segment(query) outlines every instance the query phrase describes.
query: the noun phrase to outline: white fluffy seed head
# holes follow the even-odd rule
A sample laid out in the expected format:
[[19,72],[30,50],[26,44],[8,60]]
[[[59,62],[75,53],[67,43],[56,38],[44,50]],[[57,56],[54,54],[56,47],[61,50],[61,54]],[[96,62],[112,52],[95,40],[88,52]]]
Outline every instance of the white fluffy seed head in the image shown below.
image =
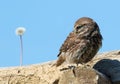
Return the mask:
[[16,32],[17,35],[23,35],[26,30],[24,27],[18,27],[15,32]]

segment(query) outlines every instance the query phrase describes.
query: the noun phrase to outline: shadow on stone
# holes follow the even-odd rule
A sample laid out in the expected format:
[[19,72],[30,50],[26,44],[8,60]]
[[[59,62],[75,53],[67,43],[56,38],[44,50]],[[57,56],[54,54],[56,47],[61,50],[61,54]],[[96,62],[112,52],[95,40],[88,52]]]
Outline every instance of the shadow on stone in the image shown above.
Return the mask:
[[53,84],[58,84],[59,83],[59,79],[58,79],[54,81]]
[[98,73],[93,69],[88,67],[75,67],[74,69],[74,73],[72,69],[64,70],[63,70],[61,75],[60,78],[59,83],[57,84],[111,84],[109,80],[102,75],[104,74]]
[[117,60],[103,59],[99,61],[93,66],[94,69],[102,73],[108,77],[113,83],[114,84],[120,84],[120,62]]

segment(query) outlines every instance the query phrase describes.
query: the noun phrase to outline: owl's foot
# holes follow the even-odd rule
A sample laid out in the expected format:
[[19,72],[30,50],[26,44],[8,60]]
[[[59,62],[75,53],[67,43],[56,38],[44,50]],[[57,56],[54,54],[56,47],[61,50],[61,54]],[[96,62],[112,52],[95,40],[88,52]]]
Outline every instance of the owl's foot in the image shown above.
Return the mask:
[[75,78],[76,76],[75,70],[76,66],[68,66],[70,70],[71,68],[72,71]]
[[67,67],[65,68],[60,69],[60,71],[68,70],[70,68]]
[[72,70],[73,73],[76,78],[75,70],[76,66],[70,65],[72,66],[69,66],[65,68],[60,69],[60,71],[68,70]]
[[75,66],[71,65],[73,66],[68,66],[69,69],[75,69],[76,66]]
[[61,69],[59,70],[62,71],[70,69],[75,69],[76,66],[71,66],[73,65],[69,66]]

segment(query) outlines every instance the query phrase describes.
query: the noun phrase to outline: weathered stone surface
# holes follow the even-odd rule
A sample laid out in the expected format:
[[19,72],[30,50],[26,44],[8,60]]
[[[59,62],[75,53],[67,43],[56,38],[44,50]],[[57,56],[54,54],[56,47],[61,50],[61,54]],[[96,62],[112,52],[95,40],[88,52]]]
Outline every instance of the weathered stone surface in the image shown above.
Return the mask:
[[[86,64],[86,66],[82,66],[80,65],[74,68],[69,69],[69,68],[67,67],[71,65],[63,65],[59,67],[51,66],[53,65],[55,61],[48,62],[46,63],[33,65],[27,66],[17,67],[1,68],[0,71],[0,84],[110,84],[110,82],[111,80],[113,84],[120,84],[120,78],[119,80],[120,74],[120,67],[119,63],[120,59],[120,51],[111,51],[113,52],[109,52],[98,54],[96,56],[93,60]],[[96,71],[97,70],[99,71]]]
[[94,70],[90,68],[81,67],[83,68],[80,67],[78,67],[74,69],[74,73],[73,70],[69,70],[62,73],[61,78],[60,76],[59,84],[111,84],[109,80],[102,74],[98,73]]

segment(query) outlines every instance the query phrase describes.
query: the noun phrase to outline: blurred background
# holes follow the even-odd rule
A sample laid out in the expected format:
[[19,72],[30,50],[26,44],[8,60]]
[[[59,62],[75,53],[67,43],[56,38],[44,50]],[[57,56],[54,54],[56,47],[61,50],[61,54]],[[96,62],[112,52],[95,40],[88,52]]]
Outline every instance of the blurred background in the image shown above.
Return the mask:
[[16,28],[19,27],[24,27],[26,28],[26,32],[23,36],[23,45],[24,49],[23,56],[23,65],[27,65],[40,63],[55,60],[57,59],[57,55],[60,47],[68,35],[73,29],[73,28],[75,21],[81,17],[87,16],[93,19],[97,22],[99,26],[104,39],[103,40],[103,45],[99,52],[100,53],[108,51],[116,50],[120,49],[120,37],[119,39],[120,33],[120,9],[119,11],[120,5],[120,1],[118,0],[114,1],[102,0],[99,1],[95,0],[58,0],[60,1],[54,0],[1,0],[0,3],[0,32],[1,30],[0,37],[0,67],[17,66],[19,66],[20,52],[20,41],[19,37],[15,33]]

